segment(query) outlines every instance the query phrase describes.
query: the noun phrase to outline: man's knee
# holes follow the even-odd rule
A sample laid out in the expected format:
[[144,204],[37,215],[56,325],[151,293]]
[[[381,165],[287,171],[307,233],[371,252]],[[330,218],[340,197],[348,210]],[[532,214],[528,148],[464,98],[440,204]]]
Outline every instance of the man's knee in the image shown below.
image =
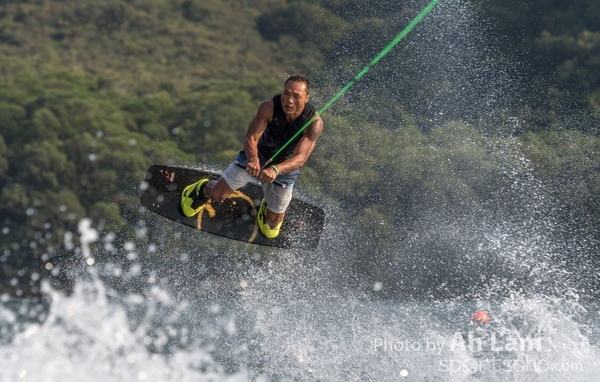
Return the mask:
[[205,195],[212,200],[220,202],[228,198],[233,191],[229,186],[224,180],[223,178],[219,178],[218,182],[214,180],[209,181],[205,187]]

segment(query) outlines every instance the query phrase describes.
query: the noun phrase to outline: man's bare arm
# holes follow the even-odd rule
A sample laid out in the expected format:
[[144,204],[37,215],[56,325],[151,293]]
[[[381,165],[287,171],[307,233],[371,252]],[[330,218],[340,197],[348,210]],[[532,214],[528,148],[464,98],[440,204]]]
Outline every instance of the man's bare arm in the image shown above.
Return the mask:
[[244,141],[244,149],[248,162],[246,170],[251,176],[256,177],[260,176],[260,164],[257,145],[260,138],[264,132],[268,124],[272,120],[274,106],[272,100],[262,102],[260,105],[255,116],[251,122],[247,131]]

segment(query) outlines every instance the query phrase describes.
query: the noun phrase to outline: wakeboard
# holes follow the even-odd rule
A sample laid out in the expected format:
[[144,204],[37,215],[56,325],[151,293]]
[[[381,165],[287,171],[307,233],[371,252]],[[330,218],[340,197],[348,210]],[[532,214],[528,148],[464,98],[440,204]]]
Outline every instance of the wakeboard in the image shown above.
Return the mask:
[[199,230],[227,238],[265,246],[302,250],[313,250],[317,248],[323,227],[325,214],[322,209],[312,204],[294,197],[291,201],[286,213],[279,235],[273,239],[266,238],[261,232],[255,218],[263,196],[262,190],[259,183],[249,183],[241,189],[234,191],[230,197],[222,202],[210,202],[195,216],[186,218],[181,209],[181,193],[185,187],[203,178],[219,179],[220,173],[192,168],[162,165],[151,165],[146,173],[145,180],[142,184],[141,204],[147,209],[166,218]]

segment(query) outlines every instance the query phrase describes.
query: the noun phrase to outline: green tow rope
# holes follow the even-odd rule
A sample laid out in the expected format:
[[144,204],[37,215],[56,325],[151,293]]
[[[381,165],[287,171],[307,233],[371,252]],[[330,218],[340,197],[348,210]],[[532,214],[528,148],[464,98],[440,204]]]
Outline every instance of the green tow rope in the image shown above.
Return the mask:
[[[365,67],[350,81],[329,101],[318,111],[319,115],[329,108],[332,104],[344,94],[362,77],[373,67],[396,45],[438,4],[440,0],[433,0],[395,37],[395,38]],[[267,167],[275,158],[279,154],[299,135],[316,119],[316,114],[282,146],[264,165],[263,169]]]

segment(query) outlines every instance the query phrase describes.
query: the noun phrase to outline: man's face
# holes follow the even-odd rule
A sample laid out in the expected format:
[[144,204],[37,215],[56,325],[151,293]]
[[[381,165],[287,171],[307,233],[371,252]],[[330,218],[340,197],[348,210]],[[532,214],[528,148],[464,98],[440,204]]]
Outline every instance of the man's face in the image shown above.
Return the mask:
[[302,82],[288,81],[284,86],[281,98],[281,102],[284,112],[289,119],[294,119],[300,115],[309,99],[306,87],[306,83]]

